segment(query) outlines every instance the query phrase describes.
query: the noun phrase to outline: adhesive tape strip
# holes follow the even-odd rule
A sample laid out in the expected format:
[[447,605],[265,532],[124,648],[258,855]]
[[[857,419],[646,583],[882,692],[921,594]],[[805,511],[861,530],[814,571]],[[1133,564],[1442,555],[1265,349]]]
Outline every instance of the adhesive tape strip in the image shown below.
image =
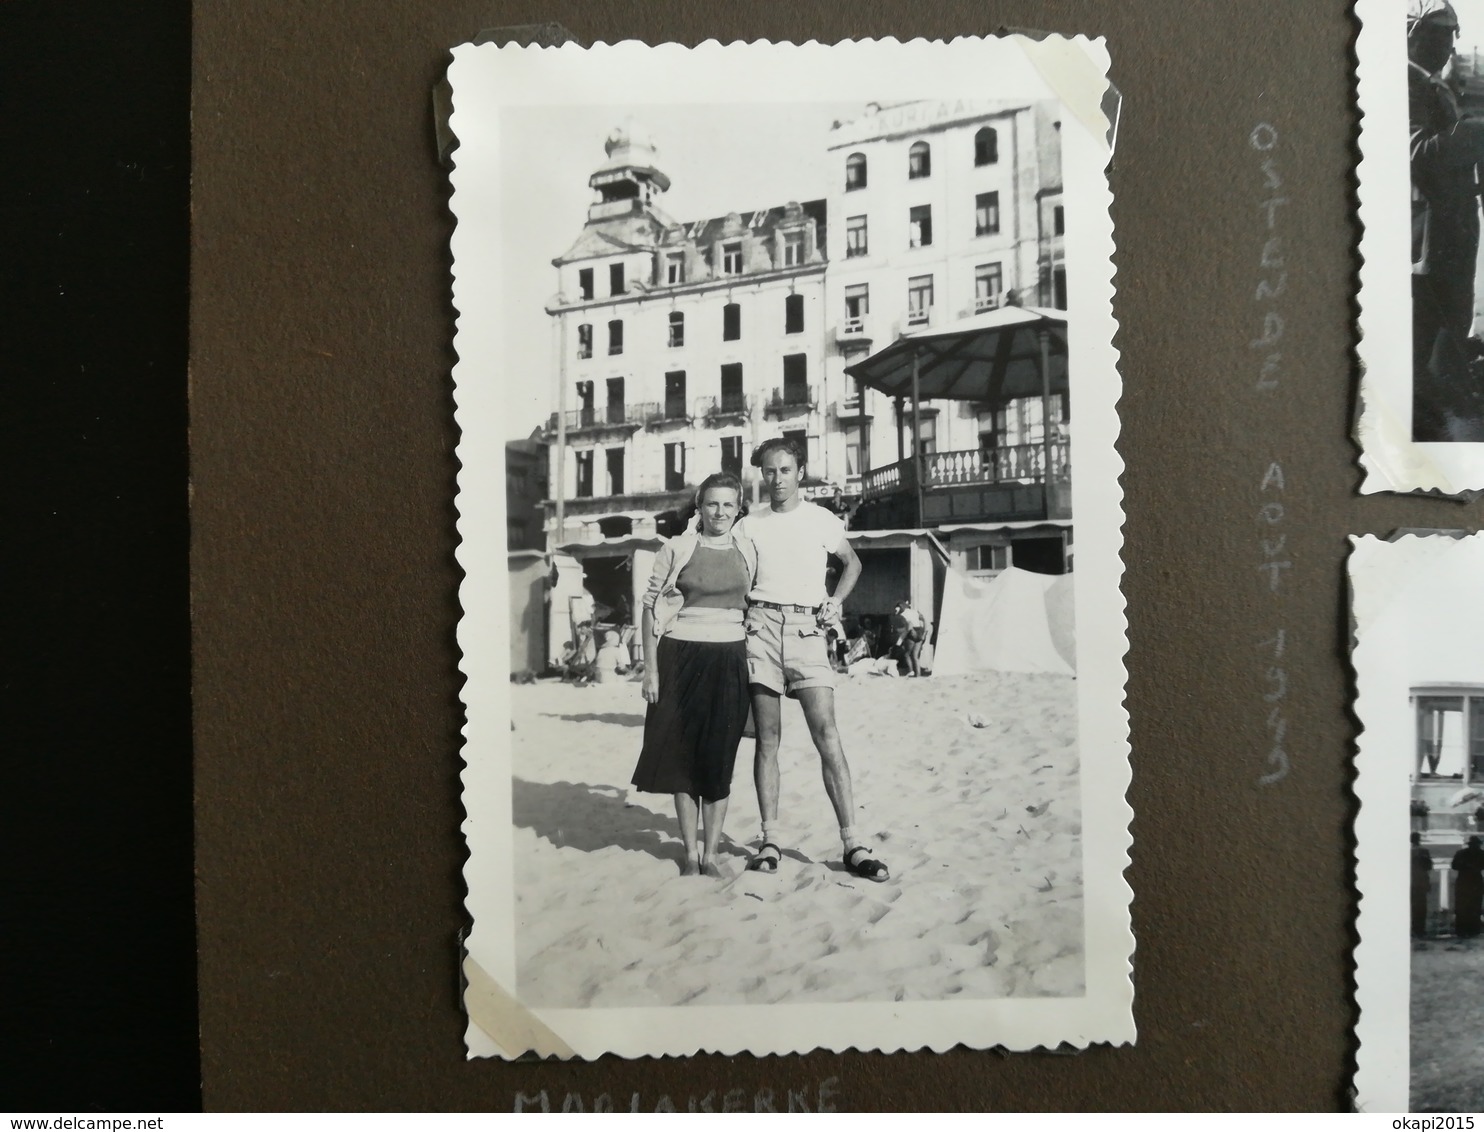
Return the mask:
[[1102,108],[1103,96],[1110,86],[1108,76],[1101,71],[1081,45],[1075,41],[1058,36],[1037,40],[1018,35],[1020,45],[1030,62],[1063,103],[1088,129],[1091,134],[1111,149],[1111,124]]
[[533,1013],[502,988],[473,958],[465,956],[463,967],[466,981],[465,1004],[470,1020],[511,1056],[516,1057],[529,1052],[542,1056],[573,1058],[577,1056],[570,1046]]

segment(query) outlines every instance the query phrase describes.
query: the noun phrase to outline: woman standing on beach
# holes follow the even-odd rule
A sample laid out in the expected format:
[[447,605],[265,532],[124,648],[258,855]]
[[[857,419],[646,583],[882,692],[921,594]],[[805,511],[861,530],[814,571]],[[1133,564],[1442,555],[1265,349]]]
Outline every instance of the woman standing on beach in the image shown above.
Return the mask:
[[[673,794],[685,853],[682,875],[721,876],[716,859],[737,752],[749,710],[748,666],[743,620],[747,594],[756,575],[757,554],[752,542],[734,530],[741,506],[741,483],[736,476],[720,472],[705,479],[697,492],[698,525],[666,543],[658,553],[643,604],[644,699],[648,702],[643,747],[632,781],[640,791]],[[704,821],[704,845],[698,845],[698,817]]]

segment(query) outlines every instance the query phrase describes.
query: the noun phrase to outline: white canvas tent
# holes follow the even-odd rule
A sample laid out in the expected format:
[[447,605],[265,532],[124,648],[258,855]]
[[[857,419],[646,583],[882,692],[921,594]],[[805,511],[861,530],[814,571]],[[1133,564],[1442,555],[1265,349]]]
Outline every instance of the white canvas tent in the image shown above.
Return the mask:
[[1075,657],[1072,576],[1039,574],[1011,567],[985,582],[951,568],[946,573],[933,671],[936,676],[992,671],[1075,675]]

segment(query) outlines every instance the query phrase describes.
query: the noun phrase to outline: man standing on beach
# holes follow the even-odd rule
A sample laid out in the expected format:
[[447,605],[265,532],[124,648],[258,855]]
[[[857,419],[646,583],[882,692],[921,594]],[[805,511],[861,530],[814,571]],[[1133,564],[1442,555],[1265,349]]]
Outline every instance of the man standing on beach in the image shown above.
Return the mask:
[[[755,583],[749,594],[745,622],[752,708],[757,735],[754,771],[762,822],[762,844],[747,866],[752,871],[776,873],[783,853],[776,841],[780,790],[778,752],[781,735],[781,695],[798,699],[820,759],[825,788],[839,823],[845,866],[853,875],[879,882],[889,879],[888,867],[874,857],[855,832],[852,782],[836,723],[834,709],[834,671],[829,661],[824,625],[835,619],[861,572],[860,561],[847,540],[843,521],[827,509],[801,499],[798,492],[807,457],[796,440],[774,437],[758,447],[750,462],[760,470],[769,505],[755,508],[735,528],[755,543],[759,557]],[[826,566],[831,553],[844,564],[833,596],[825,591]]]

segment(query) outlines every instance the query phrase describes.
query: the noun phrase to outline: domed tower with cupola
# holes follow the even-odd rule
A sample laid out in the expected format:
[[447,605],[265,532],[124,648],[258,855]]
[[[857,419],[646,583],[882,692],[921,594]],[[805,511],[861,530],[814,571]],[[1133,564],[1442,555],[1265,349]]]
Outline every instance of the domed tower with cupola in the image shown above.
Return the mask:
[[657,201],[670,187],[669,177],[660,169],[657,149],[651,137],[629,120],[609,134],[604,143],[606,159],[591,175],[588,182],[595,195],[589,207],[586,223],[573,245],[553,262],[559,271],[560,305],[627,294],[652,282],[652,253],[674,222],[658,208]]

